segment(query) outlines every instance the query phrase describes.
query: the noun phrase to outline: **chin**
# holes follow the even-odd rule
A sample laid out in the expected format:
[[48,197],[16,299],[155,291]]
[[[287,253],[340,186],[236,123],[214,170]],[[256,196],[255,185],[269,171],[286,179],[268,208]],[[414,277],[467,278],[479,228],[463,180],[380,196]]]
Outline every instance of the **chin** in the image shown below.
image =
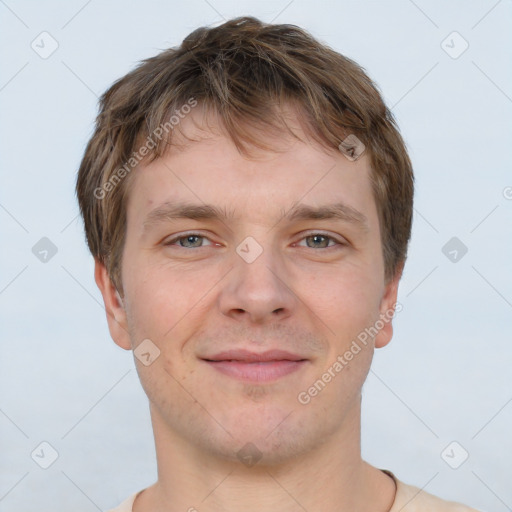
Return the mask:
[[273,414],[269,414],[270,418],[263,418],[261,414],[247,414],[231,418],[228,430],[232,436],[223,435],[217,439],[208,438],[203,440],[209,447],[204,446],[215,456],[233,462],[238,462],[248,467],[274,467],[291,462],[322,445],[329,436],[334,432],[335,428],[327,423],[320,423],[311,416],[311,425],[307,426],[307,421],[299,420],[297,412],[288,410]]

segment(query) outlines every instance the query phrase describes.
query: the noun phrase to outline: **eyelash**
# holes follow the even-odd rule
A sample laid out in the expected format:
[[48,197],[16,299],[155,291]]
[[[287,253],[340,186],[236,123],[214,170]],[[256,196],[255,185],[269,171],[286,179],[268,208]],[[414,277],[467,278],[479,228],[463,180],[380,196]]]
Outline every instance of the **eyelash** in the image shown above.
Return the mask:
[[[335,245],[328,245],[327,247],[319,248],[317,249],[332,249],[338,246],[343,246],[347,245],[347,243],[330,235],[326,233],[316,231],[312,231],[303,235],[299,241],[302,241],[310,237],[316,236],[320,236],[328,239],[330,244],[331,241],[335,243]],[[173,238],[163,243],[166,246],[172,246],[181,240],[187,239],[189,237],[196,237],[209,240],[211,242],[208,237],[199,233],[195,232],[189,232],[191,233],[186,233]],[[185,249],[199,249],[207,246],[192,247],[190,248],[179,246],[180,248]],[[306,246],[306,248],[317,250],[316,248]]]

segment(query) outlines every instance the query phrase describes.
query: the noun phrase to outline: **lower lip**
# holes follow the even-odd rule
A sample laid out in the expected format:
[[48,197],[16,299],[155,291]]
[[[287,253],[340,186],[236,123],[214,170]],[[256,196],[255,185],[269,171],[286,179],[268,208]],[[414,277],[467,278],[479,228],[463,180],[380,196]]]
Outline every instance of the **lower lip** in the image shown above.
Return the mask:
[[239,361],[205,361],[211,366],[223,374],[236,378],[240,380],[256,382],[269,382],[285,376],[299,370],[308,361],[304,360],[298,361],[280,360],[276,361],[246,363]]

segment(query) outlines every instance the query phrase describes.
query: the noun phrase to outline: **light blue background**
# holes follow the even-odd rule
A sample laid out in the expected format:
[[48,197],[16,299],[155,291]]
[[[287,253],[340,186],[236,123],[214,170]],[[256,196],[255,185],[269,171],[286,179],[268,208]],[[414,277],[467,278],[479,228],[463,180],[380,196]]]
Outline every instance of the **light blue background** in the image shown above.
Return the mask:
[[[363,390],[363,456],[374,466],[390,469],[401,479],[447,499],[462,501],[482,510],[501,512],[512,509],[512,392],[511,377],[512,249],[511,236],[512,188],[512,1],[298,1],[193,0],[186,2],[156,1],[27,1],[1,0],[0,150],[2,181],[0,192],[1,253],[0,300],[2,335],[0,370],[0,511],[61,510],[84,512],[107,509],[156,480],[155,454],[146,397],[141,389],[131,354],[118,348],[109,337],[100,295],[93,280],[93,261],[87,251],[74,194],[75,175],[97,113],[97,96],[141,59],[178,44],[192,29],[246,13],[264,20],[301,25],[319,39],[362,64],[379,85],[405,136],[415,168],[417,188],[412,242],[399,296],[404,308],[395,321],[395,338],[389,346],[376,352],[373,369]],[[469,459],[455,471],[439,455],[454,439],[469,452]],[[54,464],[43,471],[29,455],[44,440],[60,453]],[[56,52],[44,60],[31,48],[31,42],[45,30],[60,44]],[[457,31],[470,45],[458,59],[451,58],[440,45],[451,32]],[[455,235],[468,247],[468,254],[453,264],[440,249]],[[41,263],[30,250],[45,235],[59,248],[49,262]]]

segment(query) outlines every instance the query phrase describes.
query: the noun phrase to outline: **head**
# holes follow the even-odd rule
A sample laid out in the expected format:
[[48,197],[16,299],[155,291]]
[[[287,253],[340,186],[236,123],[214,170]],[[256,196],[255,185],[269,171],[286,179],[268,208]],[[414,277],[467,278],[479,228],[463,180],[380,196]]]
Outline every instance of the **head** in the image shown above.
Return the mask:
[[[88,244],[96,262],[96,279],[104,298],[111,335],[122,348],[150,347],[155,360],[147,365],[136,359],[141,382],[151,402],[153,420],[185,442],[195,439],[203,451],[229,458],[251,441],[271,463],[309,449],[335,433],[357,407],[374,349],[388,343],[392,334],[390,317],[410,238],[413,194],[412,168],[402,138],[375,85],[357,64],[322,44],[296,26],[264,24],[253,18],[238,18],[215,28],[200,28],[188,36],[178,48],[169,49],[147,60],[112,86],[101,98],[100,112],[78,174],[77,191]],[[287,375],[256,382],[227,374],[211,359],[232,348],[258,352],[281,349],[301,358]],[[358,158],[348,158],[339,148],[341,142],[355,140],[364,151]],[[321,426],[312,418],[329,407],[335,412]],[[343,362],[337,356],[352,352]],[[363,343],[361,332],[371,332]]]

